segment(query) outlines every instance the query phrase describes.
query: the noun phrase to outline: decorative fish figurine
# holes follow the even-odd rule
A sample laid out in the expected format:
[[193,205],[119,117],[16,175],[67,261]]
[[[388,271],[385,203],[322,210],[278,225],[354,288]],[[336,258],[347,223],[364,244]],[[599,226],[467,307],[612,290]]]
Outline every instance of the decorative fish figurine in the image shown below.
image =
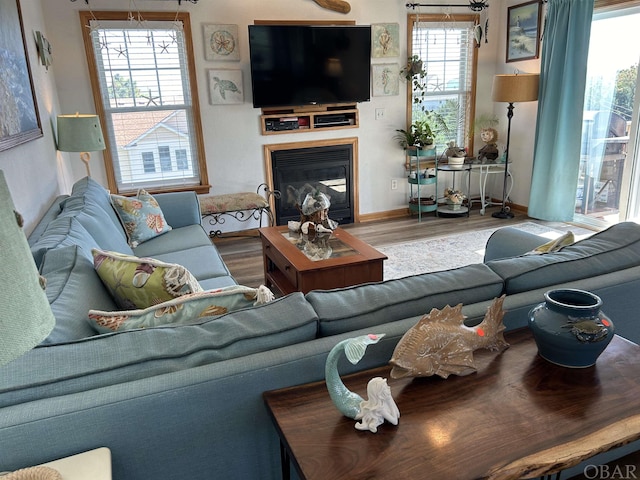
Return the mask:
[[480,48],[481,41],[483,34],[483,30],[481,25],[480,24],[476,24],[473,29],[473,33],[476,43],[476,47]]
[[370,380],[367,387],[369,399],[365,401],[362,397],[346,388],[339,375],[337,368],[338,360],[343,349],[348,360],[354,365],[358,363],[364,355],[367,346],[377,343],[386,334],[370,334],[344,340],[335,345],[329,353],[325,366],[325,377],[328,391],[334,404],[343,415],[361,421],[354,426],[359,430],[368,430],[376,434],[377,428],[386,420],[396,426],[400,413],[391,395],[390,389],[385,379],[376,376]]
[[445,306],[442,310],[432,309],[430,313],[423,316],[415,326],[408,330],[398,343],[390,361],[392,366],[391,377],[395,378],[410,377],[420,377],[436,375],[446,379],[451,374],[463,376],[477,371],[474,361],[473,352],[481,348],[502,352],[509,346],[504,339],[503,334],[505,327],[502,322],[504,315],[502,308],[505,295],[495,299],[489,307],[482,322],[474,327],[468,327],[463,324],[462,303],[455,307]]

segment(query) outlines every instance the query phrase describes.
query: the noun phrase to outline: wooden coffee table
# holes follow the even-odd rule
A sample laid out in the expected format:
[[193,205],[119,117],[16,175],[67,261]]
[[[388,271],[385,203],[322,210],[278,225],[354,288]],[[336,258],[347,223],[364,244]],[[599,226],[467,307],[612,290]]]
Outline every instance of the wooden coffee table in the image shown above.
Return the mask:
[[398,426],[383,423],[376,434],[355,430],[355,421],[343,416],[331,402],[324,381],[265,393],[264,397],[281,440],[284,478],[288,478],[290,459],[303,480],[343,478],[356,479],[504,479],[531,478],[560,471],[600,453],[640,438],[640,347],[616,335],[595,366],[584,369],[572,369],[556,366],[538,356],[536,345],[528,328],[505,334],[511,347],[501,354],[482,351],[476,353],[478,372],[464,377],[404,379],[390,379],[388,366],[342,378],[348,388],[366,399],[366,383],[374,376],[386,377],[401,414]]
[[300,234],[282,227],[268,227],[259,229],[262,245],[264,265],[265,285],[270,288],[274,287],[284,295],[296,291],[306,293],[314,289],[330,289],[383,280],[383,262],[387,257],[366,243],[358,239],[339,227],[329,235],[324,233],[315,241],[309,242]]

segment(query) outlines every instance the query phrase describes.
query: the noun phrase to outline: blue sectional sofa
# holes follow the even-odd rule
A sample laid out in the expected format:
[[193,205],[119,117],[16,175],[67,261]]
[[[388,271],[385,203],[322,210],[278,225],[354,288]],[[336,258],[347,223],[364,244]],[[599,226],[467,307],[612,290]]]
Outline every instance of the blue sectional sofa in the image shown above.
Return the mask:
[[498,230],[488,241],[485,262],[461,268],[334,290],[294,293],[259,306],[240,309],[212,319],[192,319],[191,324],[98,334],[86,320],[89,309],[118,310],[93,267],[91,249],[97,248],[156,258],[186,266],[205,289],[235,285],[235,281],[201,226],[197,199],[194,193],[157,194],[156,198],[172,230],[132,249],[109,201],[108,191],[88,178],[76,183],[70,196],[57,199],[29,238],[34,257],[47,281],[47,294],[58,323],[49,337],[38,347],[0,369],[0,471],[21,468],[103,446],[111,448],[114,480],[177,479],[274,480],[281,477],[278,438],[261,398],[264,391],[321,380],[328,351],[341,340],[366,333],[386,333],[381,342],[370,347],[358,366],[341,365],[343,373],[387,364],[398,340],[423,314],[434,308],[461,303],[469,324],[479,323],[491,301],[505,292],[505,322],[508,329],[526,326],[528,309],[542,301],[544,291],[561,286],[587,289],[601,296],[619,334],[640,342],[640,326],[635,313],[640,310],[640,224],[622,223],[554,253],[534,256],[519,256],[547,240],[508,227]]

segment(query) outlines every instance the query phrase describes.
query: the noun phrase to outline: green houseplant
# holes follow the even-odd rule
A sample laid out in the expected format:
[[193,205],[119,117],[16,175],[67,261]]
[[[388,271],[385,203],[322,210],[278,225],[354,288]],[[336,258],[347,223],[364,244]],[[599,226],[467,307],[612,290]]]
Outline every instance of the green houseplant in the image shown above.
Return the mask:
[[418,147],[420,148],[427,147],[433,144],[434,134],[429,124],[426,120],[421,121],[417,121],[413,123],[406,129],[396,129],[396,134],[394,138],[403,149],[408,149],[414,147]]
[[[401,69],[400,73],[411,85],[412,91],[415,92],[413,102],[417,104],[421,104],[426,90],[426,79],[427,73],[423,66],[423,62],[417,54],[412,56],[408,57],[406,65]],[[423,105],[421,110],[426,111]]]

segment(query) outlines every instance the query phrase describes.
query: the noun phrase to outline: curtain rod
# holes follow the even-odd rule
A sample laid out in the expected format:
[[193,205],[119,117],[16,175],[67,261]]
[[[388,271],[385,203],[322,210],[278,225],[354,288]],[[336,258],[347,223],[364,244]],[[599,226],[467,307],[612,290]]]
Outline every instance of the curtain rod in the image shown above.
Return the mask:
[[427,7],[447,7],[468,8],[475,12],[479,12],[489,7],[487,0],[470,0],[469,5],[459,4],[433,4],[411,3],[407,3],[406,8]]
[[[197,4],[199,0],[184,0],[190,2],[194,4]],[[181,4],[183,0],[177,0],[179,6]],[[84,0],[87,5],[89,4],[89,0]],[[74,2],[78,0],[76,0],[71,0],[71,2]]]

